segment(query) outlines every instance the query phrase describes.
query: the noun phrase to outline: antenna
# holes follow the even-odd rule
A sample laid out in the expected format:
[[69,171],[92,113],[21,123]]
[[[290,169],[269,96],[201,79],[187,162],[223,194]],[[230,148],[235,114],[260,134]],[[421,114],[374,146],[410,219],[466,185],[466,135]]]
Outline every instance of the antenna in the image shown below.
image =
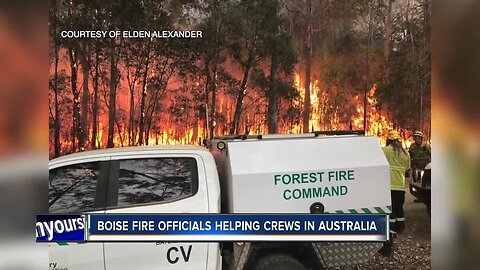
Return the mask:
[[205,107],[206,123],[206,138],[209,139],[211,138],[209,132],[209,124],[208,109],[208,105],[209,104],[205,103]]

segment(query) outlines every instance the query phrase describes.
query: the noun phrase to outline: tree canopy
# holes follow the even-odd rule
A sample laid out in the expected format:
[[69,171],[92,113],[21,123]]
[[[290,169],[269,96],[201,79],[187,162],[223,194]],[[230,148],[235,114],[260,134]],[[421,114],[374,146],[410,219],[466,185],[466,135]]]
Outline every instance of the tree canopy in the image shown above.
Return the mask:
[[[178,143],[195,144],[217,135],[308,132],[312,130],[334,130],[363,129],[368,133],[383,137],[387,129],[399,129],[406,140],[416,128],[430,135],[430,0],[414,0],[337,1],[329,0],[185,0],[179,1],[129,0],[95,1],[73,0],[50,0],[50,104],[51,157],[91,149],[117,146]],[[134,38],[122,36],[115,38],[62,38],[61,32],[70,31],[201,31],[201,38]]]

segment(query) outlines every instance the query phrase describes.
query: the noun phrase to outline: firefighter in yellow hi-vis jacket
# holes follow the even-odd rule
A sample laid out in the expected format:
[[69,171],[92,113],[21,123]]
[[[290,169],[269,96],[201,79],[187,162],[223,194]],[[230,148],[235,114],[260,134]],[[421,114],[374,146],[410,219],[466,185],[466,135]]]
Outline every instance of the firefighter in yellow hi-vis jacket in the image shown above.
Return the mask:
[[410,147],[409,149],[409,153],[411,157],[412,161],[412,167],[419,169],[424,169],[427,164],[431,162],[431,148],[429,144],[423,141],[423,133],[419,131],[415,131],[413,134],[414,142]]
[[397,131],[391,131],[388,133],[386,145],[383,150],[390,166],[391,199],[392,205],[392,212],[390,216],[390,228],[398,233],[402,233],[405,228],[405,219],[403,207],[405,199],[405,172],[410,168],[411,162],[409,153],[403,148],[399,134]]
[[[431,147],[428,143],[424,142],[424,134],[420,131],[415,131],[413,134],[414,143],[411,144],[409,148],[409,152],[411,159],[411,173],[413,182],[418,182],[423,186],[421,178],[420,171],[425,169],[426,165],[431,162]],[[421,199],[416,198],[413,202],[421,202]]]

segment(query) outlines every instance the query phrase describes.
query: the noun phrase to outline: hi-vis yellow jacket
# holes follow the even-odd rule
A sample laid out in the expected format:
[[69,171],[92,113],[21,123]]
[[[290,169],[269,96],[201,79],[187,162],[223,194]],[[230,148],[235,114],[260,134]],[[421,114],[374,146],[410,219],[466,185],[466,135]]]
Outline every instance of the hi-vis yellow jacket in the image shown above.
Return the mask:
[[405,183],[405,172],[410,168],[411,164],[410,160],[410,156],[407,151],[406,153],[402,153],[404,152],[396,153],[391,145],[382,148],[389,163],[390,167],[390,176],[391,190],[404,191]]

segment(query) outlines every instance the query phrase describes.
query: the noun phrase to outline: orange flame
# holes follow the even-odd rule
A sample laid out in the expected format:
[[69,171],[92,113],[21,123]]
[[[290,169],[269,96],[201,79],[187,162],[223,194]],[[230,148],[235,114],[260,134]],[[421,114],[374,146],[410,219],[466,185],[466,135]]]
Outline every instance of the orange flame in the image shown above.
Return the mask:
[[[309,121],[309,130],[363,130],[364,98],[362,94],[346,98],[350,101],[345,108],[338,106],[332,110],[330,101],[336,98],[335,94],[323,89],[319,80],[311,80],[310,87],[311,110]],[[149,145],[166,144],[201,144],[201,140],[208,137],[205,119],[189,118],[188,123],[180,120],[175,120],[168,111],[161,111],[153,125],[155,129],[150,130],[145,143]],[[394,127],[385,107],[380,110],[376,96],[377,86],[375,83],[367,94],[367,122],[366,134],[378,136],[384,144],[386,132]],[[232,121],[236,100],[225,92],[219,92],[217,97],[216,116],[223,116],[213,121],[214,135],[225,135],[229,133],[229,126]],[[251,134],[264,134],[268,132],[266,117],[266,105],[262,103],[245,106],[242,115],[242,129]],[[115,147],[128,146],[130,140],[134,146],[138,144],[139,136],[138,126],[133,133],[133,137],[129,139],[128,122],[123,118],[115,127],[113,142]],[[305,87],[303,86],[300,74],[295,72],[293,86],[298,90],[299,96],[291,100],[281,100],[280,105],[280,111],[293,108],[298,112],[303,112]],[[295,115],[295,120],[279,119],[279,133],[288,134],[300,133],[302,130],[301,115]],[[105,148],[107,144],[108,125],[103,124],[108,122],[107,115],[99,115],[95,148]],[[61,148],[64,153],[71,151],[73,144],[69,138],[61,138]],[[253,100],[261,100],[260,94],[255,91],[249,91],[249,103]],[[186,112],[189,116],[194,114],[190,111]],[[127,98],[124,105],[130,103]],[[350,115],[348,120],[345,115]],[[410,142],[406,142],[407,147]]]

